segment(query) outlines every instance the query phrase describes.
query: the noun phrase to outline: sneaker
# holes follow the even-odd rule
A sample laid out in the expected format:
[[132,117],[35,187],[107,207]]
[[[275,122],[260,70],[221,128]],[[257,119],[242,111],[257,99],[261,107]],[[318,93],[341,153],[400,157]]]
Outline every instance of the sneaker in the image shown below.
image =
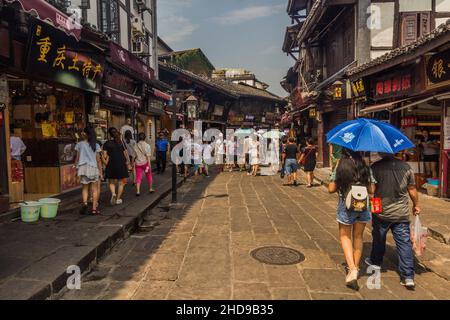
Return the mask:
[[356,291],[359,290],[358,279],[358,269],[357,271],[356,269],[349,272],[346,278],[346,286]]
[[402,279],[400,282],[400,284],[404,286],[409,290],[415,290],[415,283],[413,279]]
[[381,266],[375,265],[369,257],[364,260],[364,261],[367,265],[372,267],[376,270],[380,270],[381,268]]
[[117,205],[119,205],[123,203],[123,200],[121,199],[117,199],[116,202]]

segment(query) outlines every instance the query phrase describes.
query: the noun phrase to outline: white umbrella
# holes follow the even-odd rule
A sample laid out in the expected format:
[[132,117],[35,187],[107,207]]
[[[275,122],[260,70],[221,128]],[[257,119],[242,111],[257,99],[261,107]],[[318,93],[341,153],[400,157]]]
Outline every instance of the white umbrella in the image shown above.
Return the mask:
[[267,131],[267,132],[263,134],[263,137],[267,139],[281,139],[282,136],[287,135],[283,132],[281,132],[277,130],[270,130],[272,131]]
[[251,129],[237,129],[234,133],[235,136],[247,136],[251,135],[254,131]]

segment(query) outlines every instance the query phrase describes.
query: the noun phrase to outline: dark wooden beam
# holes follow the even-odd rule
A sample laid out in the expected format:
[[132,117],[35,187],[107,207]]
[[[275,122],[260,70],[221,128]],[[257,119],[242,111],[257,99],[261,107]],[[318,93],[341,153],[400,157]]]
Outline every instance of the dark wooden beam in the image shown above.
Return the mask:
[[382,50],[389,51],[387,50],[392,50],[395,48],[392,46],[371,46],[371,50]]
[[325,6],[330,6],[347,5],[352,5],[356,3],[358,1],[354,0],[329,0],[325,2]]
[[436,12],[435,15],[436,18],[450,18],[450,12]]
[[400,1],[396,0],[394,6],[394,29],[393,42],[393,46],[396,48],[400,46],[400,41],[401,43],[400,36],[401,29],[400,12],[399,2]]
[[296,61],[298,61],[298,58],[294,56],[291,52],[287,53]]

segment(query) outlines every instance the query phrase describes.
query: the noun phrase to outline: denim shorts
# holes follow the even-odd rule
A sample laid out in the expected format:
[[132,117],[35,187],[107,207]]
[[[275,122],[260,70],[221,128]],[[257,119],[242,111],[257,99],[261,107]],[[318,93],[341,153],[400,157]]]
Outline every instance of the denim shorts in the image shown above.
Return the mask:
[[285,172],[288,176],[289,175],[293,173],[297,172],[298,168],[297,160],[295,159],[286,159],[285,162]]
[[369,223],[371,220],[371,214],[369,210],[363,211],[365,212],[356,212],[347,210],[347,209],[343,200],[339,198],[339,200],[336,217],[337,221],[342,224],[347,225],[352,225],[358,222],[361,223]]

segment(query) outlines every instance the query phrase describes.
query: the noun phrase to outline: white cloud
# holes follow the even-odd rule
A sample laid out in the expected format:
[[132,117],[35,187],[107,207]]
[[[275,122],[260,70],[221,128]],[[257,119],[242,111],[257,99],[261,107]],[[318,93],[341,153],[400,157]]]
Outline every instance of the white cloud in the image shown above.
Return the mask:
[[190,20],[184,17],[170,14],[171,15],[165,15],[164,19],[160,20],[159,24],[160,24],[159,28],[160,32],[164,40],[170,44],[176,44],[185,40],[192,35],[192,33],[198,28]]
[[236,10],[231,11],[226,13],[223,16],[212,18],[220,24],[225,25],[235,25],[257,19],[271,16],[279,13],[284,11],[285,5],[274,5],[270,6],[252,6]]
[[190,37],[197,27],[191,20],[183,16],[183,11],[187,8],[192,7],[194,0],[163,0],[158,2],[158,30],[159,34],[163,39],[165,41],[171,45],[175,45],[185,40]]

